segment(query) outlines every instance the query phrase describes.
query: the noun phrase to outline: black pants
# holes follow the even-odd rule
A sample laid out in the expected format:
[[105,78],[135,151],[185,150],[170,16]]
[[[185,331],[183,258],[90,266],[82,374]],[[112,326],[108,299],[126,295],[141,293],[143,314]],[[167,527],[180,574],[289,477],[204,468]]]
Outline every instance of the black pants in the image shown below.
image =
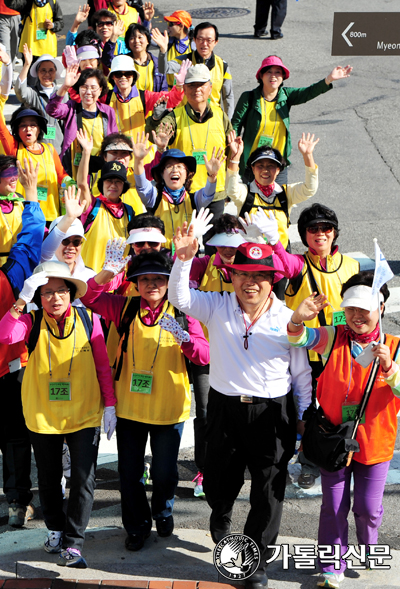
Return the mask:
[[28,430],[26,426],[21,403],[21,385],[18,379],[20,371],[5,374],[0,380],[0,400],[3,416],[0,426],[0,449],[3,455],[3,490],[9,504],[15,501],[20,505],[27,506],[32,499],[30,472],[31,472],[31,444]]
[[275,544],[279,531],[285,491],[288,462],[294,452],[296,437],[296,413],[292,393],[278,398],[264,400],[258,404],[245,404],[240,402],[238,397],[229,397],[217,392],[211,387],[207,411],[208,426],[207,433],[207,449],[204,476],[204,489],[207,500],[212,510],[211,519],[216,523],[221,516],[231,517],[234,503],[244,482],[244,473],[247,465],[251,475],[250,509],[243,533],[254,539],[260,549],[261,557],[260,569],[265,568],[265,560],[272,556],[273,550],[268,550],[266,546]]
[[195,408],[196,416],[193,422],[194,430],[194,457],[196,466],[200,472],[204,472],[204,467],[206,451],[207,410],[208,397],[210,388],[209,381],[209,364],[205,366],[200,366],[193,363],[191,365],[193,381],[193,385],[195,400]]
[[[45,523],[49,530],[64,532],[63,541],[63,548],[71,547],[82,550],[84,542],[85,532],[91,513],[93,504],[95,484],[95,474],[100,432],[100,428],[91,427],[67,434],[42,434],[30,432],[32,445],[34,450],[38,473],[38,479],[39,495]],[[66,515],[63,510],[63,499],[61,486],[62,470],[62,453],[64,436],[70,450],[71,464],[70,490]]]
[[286,16],[287,8],[287,0],[257,0],[256,5],[256,15],[254,28],[256,32],[265,32],[267,25],[269,12],[271,8],[271,24],[270,31],[271,35],[281,33],[281,27]]

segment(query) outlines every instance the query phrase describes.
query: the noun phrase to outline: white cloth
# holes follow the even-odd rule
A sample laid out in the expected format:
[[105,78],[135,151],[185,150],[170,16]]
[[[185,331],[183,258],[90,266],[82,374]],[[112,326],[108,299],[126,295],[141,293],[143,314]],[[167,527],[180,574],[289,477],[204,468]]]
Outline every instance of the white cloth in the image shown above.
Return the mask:
[[[286,395],[292,387],[299,418],[311,402],[311,372],[305,349],[290,347],[287,336],[287,324],[293,312],[272,294],[273,302],[270,308],[256,323],[251,329],[252,334],[248,339],[248,350],[244,349],[243,336],[245,332],[242,313],[234,293],[205,292],[189,289],[189,277],[191,262],[182,262],[176,258],[169,281],[168,294],[169,300],[174,306],[204,323],[209,331],[210,353],[210,385],[219,392],[226,395],[246,395],[269,398],[274,398]],[[251,323],[245,313],[247,325]]]

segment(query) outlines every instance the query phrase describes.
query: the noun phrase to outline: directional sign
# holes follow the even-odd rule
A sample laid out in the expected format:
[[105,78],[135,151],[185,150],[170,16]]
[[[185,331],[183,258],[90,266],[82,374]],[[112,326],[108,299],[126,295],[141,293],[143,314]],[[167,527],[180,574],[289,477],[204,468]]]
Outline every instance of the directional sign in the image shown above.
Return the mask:
[[391,55],[400,55],[400,12],[380,12],[376,13],[370,12],[347,12],[345,13],[334,13],[333,33],[332,44],[332,55],[337,56],[360,56]]

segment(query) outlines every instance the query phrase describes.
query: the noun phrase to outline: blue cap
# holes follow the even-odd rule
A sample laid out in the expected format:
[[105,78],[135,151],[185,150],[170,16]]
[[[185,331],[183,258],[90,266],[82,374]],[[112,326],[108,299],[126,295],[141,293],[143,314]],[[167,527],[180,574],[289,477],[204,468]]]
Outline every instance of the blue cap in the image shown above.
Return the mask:
[[153,177],[157,182],[160,181],[159,177],[164,169],[166,164],[166,160],[170,158],[182,160],[182,163],[184,163],[190,172],[195,173],[197,165],[196,160],[193,156],[188,156],[182,151],[178,149],[169,149],[164,152],[161,157],[160,161],[158,165],[153,167],[151,171]]

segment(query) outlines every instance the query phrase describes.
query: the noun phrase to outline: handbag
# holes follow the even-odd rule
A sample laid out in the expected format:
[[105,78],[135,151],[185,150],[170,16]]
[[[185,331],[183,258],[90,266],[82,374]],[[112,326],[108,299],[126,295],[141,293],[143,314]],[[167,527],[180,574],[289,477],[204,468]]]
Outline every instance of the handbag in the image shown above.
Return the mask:
[[354,453],[360,450],[356,437],[358,426],[364,414],[379,368],[379,359],[375,358],[359,409],[355,419],[335,426],[327,419],[321,406],[317,409],[312,403],[304,413],[303,418],[305,422],[305,431],[302,440],[302,446],[305,458],[318,466],[330,472],[335,472],[349,465]]

